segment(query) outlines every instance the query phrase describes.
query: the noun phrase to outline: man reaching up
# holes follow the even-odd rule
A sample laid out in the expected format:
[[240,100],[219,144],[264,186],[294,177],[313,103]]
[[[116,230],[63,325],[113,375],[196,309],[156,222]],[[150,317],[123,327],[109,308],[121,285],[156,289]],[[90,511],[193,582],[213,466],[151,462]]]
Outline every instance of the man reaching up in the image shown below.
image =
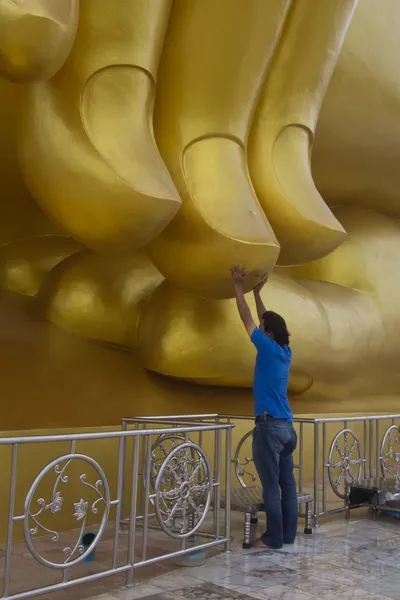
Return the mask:
[[255,324],[243,291],[243,283],[247,274],[244,268],[235,265],[230,270],[234,287],[238,311],[246,330],[257,350],[253,387],[255,418],[255,428],[253,434],[253,458],[262,486],[267,522],[267,530],[253,546],[260,548],[280,549],[284,543],[291,544],[296,538],[298,514],[296,485],[293,472],[294,466],[293,456],[297,443],[297,436],[292,424],[293,416],[289,404],[287,390],[292,354],[289,344],[289,335],[285,321],[280,315],[266,309],[259,294],[267,278],[255,288],[254,293],[260,327]]

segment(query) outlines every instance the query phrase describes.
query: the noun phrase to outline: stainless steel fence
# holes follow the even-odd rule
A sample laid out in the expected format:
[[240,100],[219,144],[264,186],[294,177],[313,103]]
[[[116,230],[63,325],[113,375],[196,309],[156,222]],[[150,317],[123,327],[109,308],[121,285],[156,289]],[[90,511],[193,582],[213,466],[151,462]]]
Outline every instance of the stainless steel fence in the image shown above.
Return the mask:
[[[220,507],[221,485],[229,495],[232,423],[204,423],[189,417],[172,423],[153,419],[138,419],[132,430],[127,426],[121,431],[0,438],[0,447],[10,448],[10,484],[2,599],[14,600],[32,597],[90,582],[112,575],[125,575],[127,586],[134,583],[136,568],[184,555],[198,550],[220,545],[228,551],[230,543],[230,514],[229,501],[222,519]],[[13,590],[13,549],[21,536],[31,556],[52,575],[51,583],[34,588],[29,581],[25,581],[25,589]],[[79,567],[99,549],[107,532],[111,546],[106,548],[110,559],[110,566],[79,576]],[[27,479],[25,467],[30,458],[40,465],[38,471]],[[158,532],[157,543],[161,550],[149,552],[149,539],[156,528]],[[107,457],[107,468],[96,458],[102,443],[108,444],[102,457]],[[63,543],[63,532],[70,524],[75,538]],[[84,535],[89,526],[95,530],[88,548],[84,542]],[[23,476],[19,472],[21,451],[28,447],[29,451],[25,456]],[[203,441],[211,436],[214,442],[205,446]],[[7,465],[2,465],[3,477],[7,472]],[[41,455],[53,454],[41,462]],[[95,447],[92,454],[88,447],[93,443]],[[122,538],[126,541],[122,550],[120,543]],[[207,518],[213,507],[212,519]],[[22,496],[19,491],[26,488]]]
[[[313,439],[314,443],[313,464],[314,512],[316,525],[320,518],[337,512],[348,511],[348,486],[353,482],[359,482],[363,480],[371,480],[377,477],[387,477],[398,478],[400,473],[400,414],[385,415],[319,419],[313,419]],[[330,489],[338,499],[342,501],[343,506],[329,507],[328,493]]]
[[[320,518],[340,512],[348,512],[348,486],[353,482],[380,476],[400,480],[400,413],[391,415],[357,416],[315,419],[303,418],[293,419],[298,436],[298,446],[295,457],[296,476],[299,492],[311,492],[314,498],[313,511],[314,525],[318,527]],[[254,417],[246,415],[225,415],[215,413],[211,414],[187,415],[173,417],[157,417],[161,420],[168,419],[173,423],[185,418],[190,418],[199,422],[228,423],[235,423],[237,427],[236,431],[242,434],[239,440],[235,440],[233,454],[231,458],[238,483],[243,486],[257,484],[258,478],[254,468],[251,450],[251,434],[253,427]],[[127,428],[133,419],[123,419],[123,427]],[[246,428],[247,422],[250,429],[243,434],[241,424]]]
[[[314,499],[314,525],[318,527],[320,518],[340,512],[348,512],[348,486],[352,482],[379,477],[400,478],[400,414],[388,415],[311,419],[299,418],[293,420],[298,436],[298,446],[295,458],[295,465],[299,492],[312,492]],[[236,449],[236,475],[239,481],[245,475],[249,473],[254,483],[257,477],[254,471],[249,466],[252,461],[250,450],[243,457],[243,448],[250,435],[250,431],[239,440]],[[253,421],[253,417],[226,415],[219,415],[215,418],[217,422],[228,422]]]
[[[230,546],[230,509],[231,469],[240,485],[257,484],[251,451],[252,416],[210,414],[131,418],[123,419],[121,431],[0,438],[0,452],[9,449],[9,462],[2,461],[3,482],[9,476],[9,502],[4,559],[2,600],[14,600],[33,597],[113,575],[123,576],[127,585],[134,584],[136,569],[206,548],[220,545],[228,550]],[[312,492],[314,497],[314,521],[317,526],[319,518],[348,509],[346,490],[349,483],[379,476],[400,479],[400,415],[388,415],[315,419],[294,419],[299,441],[295,457],[297,482],[300,492]],[[34,587],[28,579],[15,589],[13,548],[22,542],[27,546],[28,554],[41,569],[52,575],[49,583]],[[109,544],[104,550],[111,563],[103,568],[103,560],[92,573],[80,569],[93,552],[100,552],[105,539]],[[85,545],[83,536],[89,527],[94,530],[90,546]],[[225,512],[221,508],[221,493],[224,492]],[[99,449],[102,443],[111,445],[102,453]],[[160,549],[155,552],[153,535]],[[65,529],[69,532],[64,544]]]

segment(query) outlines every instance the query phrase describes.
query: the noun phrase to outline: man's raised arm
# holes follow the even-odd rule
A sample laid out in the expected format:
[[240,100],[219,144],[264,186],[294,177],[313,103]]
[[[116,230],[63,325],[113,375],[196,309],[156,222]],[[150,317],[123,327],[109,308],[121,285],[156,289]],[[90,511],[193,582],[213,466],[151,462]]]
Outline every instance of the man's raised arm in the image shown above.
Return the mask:
[[251,312],[244,295],[243,284],[247,274],[244,268],[239,267],[238,265],[234,265],[230,270],[234,287],[237,306],[240,317],[250,337],[256,328],[256,325],[253,319]]
[[267,310],[261,298],[260,294],[261,290],[266,283],[269,277],[265,276],[262,281],[258,284],[254,290],[254,295],[257,311],[258,318],[261,324],[263,317],[264,314]]

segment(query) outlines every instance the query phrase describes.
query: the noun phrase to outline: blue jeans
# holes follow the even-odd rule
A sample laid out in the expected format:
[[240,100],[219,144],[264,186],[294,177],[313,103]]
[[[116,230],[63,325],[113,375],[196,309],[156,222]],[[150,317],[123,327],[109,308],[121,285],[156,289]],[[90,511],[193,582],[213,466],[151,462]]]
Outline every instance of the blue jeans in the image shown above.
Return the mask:
[[297,493],[294,475],[294,467],[293,454],[297,445],[297,435],[292,425],[282,420],[271,420],[257,423],[253,433],[253,458],[263,489],[264,504],[267,520],[267,528],[261,539],[263,543],[273,548],[280,549],[284,543],[293,543],[296,537],[298,516]]

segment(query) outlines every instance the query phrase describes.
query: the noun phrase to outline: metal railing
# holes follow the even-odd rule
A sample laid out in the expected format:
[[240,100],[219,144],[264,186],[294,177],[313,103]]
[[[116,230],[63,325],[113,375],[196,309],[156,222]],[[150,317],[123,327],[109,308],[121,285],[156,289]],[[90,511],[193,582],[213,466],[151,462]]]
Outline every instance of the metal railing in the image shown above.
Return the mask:
[[[298,436],[298,448],[295,456],[298,488],[300,492],[308,491],[313,493],[314,526],[318,526],[320,518],[349,510],[348,495],[349,485],[362,479],[372,479],[378,476],[396,478],[400,478],[400,438],[399,434],[400,414],[387,415],[310,419],[294,418],[294,423]],[[233,422],[244,419],[252,422],[253,418],[227,415],[219,415],[218,421]],[[247,455],[241,463],[239,457],[238,463],[248,468],[249,459]],[[237,445],[237,452],[245,437],[244,435]],[[253,470],[252,481],[256,477]]]
[[[240,486],[249,477],[252,485],[257,477],[252,460],[251,449],[246,444],[251,444],[252,416],[210,414],[131,418],[123,419],[121,431],[0,438],[0,450],[10,449],[9,477],[10,485],[2,600],[20,600],[94,581],[112,575],[123,575],[127,585],[133,585],[135,569],[220,544],[228,551],[230,543],[230,496],[232,461]],[[378,476],[400,478],[400,415],[388,415],[315,419],[294,419],[299,441],[295,459],[299,491],[312,491],[314,498],[314,522],[325,516],[348,509],[346,490],[349,483]],[[25,580],[30,589],[13,589],[13,547],[19,543],[18,536],[22,537],[32,557],[48,572],[57,573],[57,580],[34,588]],[[111,548],[107,550],[111,565],[80,576],[76,569],[95,551],[100,549],[106,535],[110,535]],[[96,531],[90,547],[84,545],[82,538],[89,526]],[[64,545],[63,536],[69,523],[79,527],[73,531]],[[99,459],[99,444],[115,444]],[[33,464],[34,476],[26,476],[26,460]],[[232,451],[232,429],[236,423],[238,437]],[[221,509],[221,491],[225,492],[225,513]],[[157,534],[158,552],[154,553],[153,536]],[[8,473],[7,464],[3,461],[3,473]],[[332,496],[341,504],[331,505]],[[120,541],[126,540],[122,551]],[[94,442],[93,451],[88,448]]]
[[[230,510],[229,501],[222,521],[220,507],[220,491],[223,484],[229,497],[230,482],[231,431],[234,425],[226,423],[203,423],[188,417],[172,424],[153,419],[138,419],[138,426],[132,430],[60,435],[47,435],[0,438],[0,447],[8,446],[11,450],[9,503],[2,599],[20,600],[90,582],[112,575],[124,574],[127,585],[133,585],[135,569],[213,546],[222,545],[228,550],[230,543]],[[34,588],[13,591],[12,560],[17,528],[22,526],[24,540],[30,553],[39,564],[60,575],[59,581]],[[35,449],[50,451],[54,456],[42,464],[31,482],[27,480],[28,490],[22,497],[17,486],[21,448],[30,447],[30,456],[37,456]],[[82,576],[74,576],[74,570],[99,548],[105,533],[111,527],[110,566]],[[169,548],[151,556],[149,550],[149,539],[154,528],[150,528],[150,518],[153,514],[160,542],[160,535],[175,545],[173,551]],[[114,460],[110,466],[110,449],[107,445],[107,469],[94,457],[102,443],[115,444]],[[79,528],[74,531],[75,539],[62,546],[64,523],[72,523]],[[206,436],[213,436],[215,443],[214,455],[211,460],[201,441]],[[96,530],[90,546],[86,547],[82,539],[89,525]],[[123,537],[127,542],[121,556],[120,542]],[[93,442],[97,443],[92,453],[85,448]],[[128,516],[123,516],[124,492]],[[210,524],[207,519],[213,505],[213,518]],[[220,450],[224,442],[225,454]],[[54,552],[49,552],[49,546],[54,547]],[[60,452],[59,445],[65,446]]]
[[[298,488],[300,492],[308,491],[313,493],[313,509],[314,525],[318,527],[320,518],[337,513],[349,511],[348,494],[349,485],[362,479],[372,479],[378,476],[400,479],[400,414],[310,419],[302,418],[295,418],[294,423],[298,436],[298,448],[295,456]],[[250,416],[218,415],[218,422],[233,422],[239,420],[254,421]],[[237,447],[245,440],[243,435]]]
[[[298,437],[298,446],[295,456],[295,467],[299,493],[307,491],[313,494],[313,511],[314,525],[318,527],[320,518],[349,510],[348,495],[348,488],[351,483],[380,476],[394,478],[400,481],[400,414],[385,415],[337,417],[333,418],[294,418],[294,424]],[[259,480],[254,468],[250,444],[254,417],[247,415],[226,415],[214,413],[188,416],[166,417],[157,417],[175,422],[183,418],[190,418],[199,422],[232,423],[249,422],[249,429],[236,443],[234,453],[231,460],[234,465],[236,477],[240,485],[246,486],[245,477],[253,485]],[[123,419],[123,426],[127,427],[131,420]]]

